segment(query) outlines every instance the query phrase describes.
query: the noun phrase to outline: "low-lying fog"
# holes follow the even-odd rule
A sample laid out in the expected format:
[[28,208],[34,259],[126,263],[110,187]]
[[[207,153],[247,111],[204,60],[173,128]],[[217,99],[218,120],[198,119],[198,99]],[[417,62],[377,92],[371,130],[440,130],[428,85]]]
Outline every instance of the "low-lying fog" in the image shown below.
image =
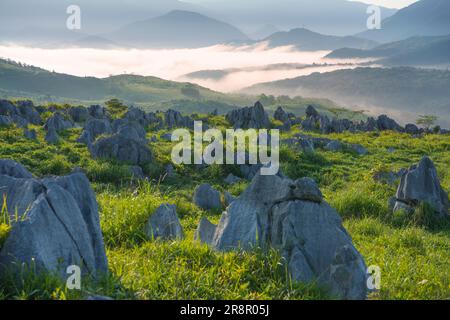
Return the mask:
[[[89,49],[81,48],[47,49],[1,45],[0,50],[0,57],[40,67],[52,71],[80,76],[106,77],[125,73],[132,74],[158,77],[170,80],[193,82],[217,91],[228,92],[235,91],[259,83],[306,75],[316,72],[325,72],[352,67],[347,65],[336,65],[314,66],[306,68],[264,68],[265,66],[277,64],[323,64],[327,62],[323,58],[330,51],[304,52],[296,51],[290,47],[268,48],[263,45],[237,47],[221,45],[196,49],[141,50],[135,49]],[[219,80],[189,78],[184,75],[197,71],[231,69],[236,69]]]

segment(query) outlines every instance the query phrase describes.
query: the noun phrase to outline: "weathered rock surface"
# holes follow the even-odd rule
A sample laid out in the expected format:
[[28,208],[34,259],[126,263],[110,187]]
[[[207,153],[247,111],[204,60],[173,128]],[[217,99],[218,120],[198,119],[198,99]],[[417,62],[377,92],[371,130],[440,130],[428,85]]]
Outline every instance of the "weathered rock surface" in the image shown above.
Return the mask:
[[419,204],[424,202],[427,203],[433,207],[438,215],[442,217],[449,215],[449,201],[448,194],[441,186],[434,163],[427,157],[423,157],[419,164],[411,167],[402,177],[396,195],[397,202],[394,208],[394,211],[401,209],[409,208],[409,210],[414,210]]
[[222,208],[220,192],[214,189],[211,185],[207,184],[202,184],[195,189],[194,194],[194,203],[200,208],[207,210],[213,210]]
[[55,112],[46,122],[44,126],[45,130],[49,131],[54,130],[57,132],[69,129],[74,127],[74,123],[70,120],[66,119],[60,112]]
[[76,107],[71,107],[68,111],[68,113],[74,122],[81,123],[82,123],[88,120],[89,116],[89,112],[87,108],[79,106],[74,106]]
[[143,165],[153,160],[152,153],[146,142],[129,138],[120,134],[114,134],[113,136],[98,139],[93,143],[91,149],[90,147],[91,155],[96,159],[100,158],[103,159],[115,159],[121,162],[130,164],[131,165]]
[[187,116],[183,116],[180,112],[173,110],[170,109],[165,112],[164,117],[164,123],[167,128],[174,128],[178,127],[193,128],[194,126],[194,120]]
[[0,115],[0,126],[5,127],[11,126],[13,123],[12,118],[8,116]]
[[228,192],[224,192],[224,203],[227,208],[236,198],[232,195],[232,194]]
[[213,224],[206,218],[202,218],[197,228],[195,235],[195,240],[199,241],[202,243],[206,244],[211,245],[213,240],[216,229],[217,226]]
[[241,180],[242,179],[230,173],[224,180],[224,182],[230,185],[232,185],[240,182]]
[[50,144],[54,144],[58,142],[59,140],[59,136],[57,133],[56,129],[53,126],[48,128],[45,138],[45,141]]
[[179,239],[183,238],[183,233],[181,224],[177,215],[176,208],[174,205],[163,204],[155,211],[149,219],[146,228],[146,233],[148,238],[152,240],[160,239],[167,240],[175,239]]
[[[108,271],[106,255],[99,221],[98,208],[95,196],[85,175],[81,173],[75,173],[64,177],[48,178],[40,180],[32,178],[30,173],[23,172],[23,168],[18,164],[1,161],[0,167],[3,168],[0,175],[1,193],[6,196],[8,206],[13,222],[12,228],[0,253],[0,267],[5,268],[13,268],[22,264],[29,264],[33,263],[37,271],[53,271],[58,273],[63,277],[67,277],[66,268],[70,265],[79,265],[83,273],[97,276]],[[5,167],[13,168],[12,171],[4,170]],[[17,212],[19,220],[13,219]]]
[[30,140],[36,140],[37,138],[37,132],[33,129],[30,130],[25,128],[23,131],[24,135],[24,137]]
[[218,250],[249,249],[256,246],[264,248],[274,247],[280,250],[285,258],[292,276],[294,280],[306,282],[317,281],[330,289],[333,294],[340,298],[349,299],[365,299],[367,291],[366,282],[366,267],[363,259],[353,245],[351,238],[342,225],[341,219],[337,212],[322,199],[321,193],[314,181],[307,178],[295,181],[279,176],[263,176],[258,174],[240,197],[234,201],[223,215],[215,233],[212,245]]
[[226,120],[232,124],[235,129],[248,129],[252,128],[256,129],[269,128],[270,126],[270,121],[268,115],[265,111],[264,108],[260,102],[258,102],[252,107],[247,107],[240,109],[234,110],[230,112],[226,115]]
[[34,176],[20,164],[14,161],[5,159],[0,159],[0,175],[4,175],[16,178],[30,179]]

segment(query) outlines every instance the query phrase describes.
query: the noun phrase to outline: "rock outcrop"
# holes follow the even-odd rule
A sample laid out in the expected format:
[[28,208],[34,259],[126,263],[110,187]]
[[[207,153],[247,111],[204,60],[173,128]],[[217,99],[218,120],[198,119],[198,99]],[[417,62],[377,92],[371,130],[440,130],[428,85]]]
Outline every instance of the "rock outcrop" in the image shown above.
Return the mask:
[[258,102],[252,107],[247,107],[240,109],[234,110],[230,112],[226,115],[226,120],[232,124],[235,129],[248,129],[252,128],[255,129],[270,128],[270,121],[268,115],[265,111],[264,108],[260,102]]
[[213,240],[216,229],[217,226],[212,223],[206,218],[202,218],[198,226],[195,234],[194,239],[201,242],[202,243],[206,244],[211,245]]
[[367,291],[366,280],[366,267],[363,259],[353,245],[351,238],[342,225],[341,219],[337,212],[324,201],[321,193],[314,181],[306,178],[295,181],[279,176],[265,176],[257,174],[250,185],[239,198],[234,201],[223,215],[214,235],[212,246],[218,250],[249,249],[256,247],[268,248],[273,246],[281,251],[285,259],[292,278],[297,281],[308,282],[316,281],[329,288],[331,293],[337,297],[347,299],[365,299]]
[[221,196],[220,192],[216,190],[210,185],[205,183],[197,187],[194,192],[194,203],[200,208],[207,210],[216,210],[222,208],[221,200]]
[[7,206],[13,222],[11,230],[0,252],[0,267],[6,269],[18,267],[24,264],[34,268],[39,272],[44,271],[58,272],[62,277],[67,277],[66,270],[67,266],[74,265],[79,266],[84,274],[88,274],[95,277],[107,272],[108,268],[103,239],[100,227],[97,202],[94,193],[86,176],[81,173],[74,173],[68,176],[40,179],[34,179],[31,174],[18,164],[10,161],[0,160],[0,193],[6,197]]
[[421,203],[427,203],[435,210],[437,215],[441,217],[448,216],[449,214],[449,201],[448,194],[441,186],[434,163],[427,157],[423,157],[419,164],[411,167],[403,175],[397,190],[396,197],[396,202],[394,207],[394,211],[405,209],[408,211],[412,211]]
[[163,204],[155,211],[149,219],[146,228],[146,233],[148,238],[152,240],[160,239],[167,240],[179,239],[183,238],[183,233],[181,224],[177,215],[176,208],[174,205]]
[[92,157],[95,159],[114,159],[123,163],[127,163],[131,165],[143,165],[152,161],[153,158],[152,153],[146,142],[130,138],[119,133],[118,133],[111,136],[97,139],[92,145],[90,149]]

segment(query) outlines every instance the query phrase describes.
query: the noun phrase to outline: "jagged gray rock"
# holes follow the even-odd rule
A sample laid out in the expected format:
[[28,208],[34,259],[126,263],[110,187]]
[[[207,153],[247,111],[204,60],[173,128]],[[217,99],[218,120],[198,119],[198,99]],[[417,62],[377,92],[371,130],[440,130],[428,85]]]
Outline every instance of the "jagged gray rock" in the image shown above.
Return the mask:
[[0,159],[0,175],[4,175],[16,178],[30,179],[34,176],[24,167],[20,164],[14,161],[6,159]]
[[84,126],[83,131],[80,137],[80,140],[83,140],[82,138],[84,135],[84,140],[87,140],[88,136],[91,140],[91,142],[95,141],[95,139],[99,136],[104,134],[108,135],[113,133],[113,130],[111,124],[108,119],[99,119],[94,118],[87,120]]
[[224,182],[230,185],[232,185],[240,182],[241,180],[242,179],[230,173],[224,180]]
[[35,108],[32,101],[27,100],[25,101],[18,101],[17,104],[17,109],[21,116],[25,119],[30,123],[34,125],[41,125],[42,121],[41,117],[39,113]]
[[46,122],[44,126],[45,130],[49,131],[54,130],[57,132],[66,130],[74,127],[74,123],[70,120],[66,119],[60,112],[55,112]]
[[12,118],[8,116],[0,115],[0,126],[5,127],[11,126],[13,123]]
[[216,210],[222,208],[220,192],[215,189],[209,184],[205,183],[200,185],[195,189],[194,194],[194,203],[200,208],[207,210]]
[[183,239],[183,233],[181,224],[177,215],[176,209],[175,205],[163,204],[152,214],[148,221],[146,228],[146,233],[148,238],[152,240],[161,239],[166,240],[179,239]]
[[236,198],[230,193],[229,192],[225,192],[224,195],[224,203],[227,208]]
[[88,108],[88,112],[91,117],[99,119],[106,118],[107,118],[107,113],[105,108],[99,105],[92,105]]
[[111,136],[98,139],[93,143],[91,149],[90,147],[91,155],[96,159],[115,159],[121,162],[130,164],[131,165],[143,165],[152,161],[153,158],[151,150],[145,142],[138,140],[131,139],[120,134],[115,134]]
[[409,134],[413,134],[412,135],[421,133],[419,128],[414,124],[407,124],[405,127],[405,132]]
[[59,136],[57,133],[56,129],[53,126],[48,128],[45,138],[45,141],[50,144],[56,144],[59,140]]
[[330,141],[325,147],[325,149],[329,151],[336,152],[342,151],[344,146],[343,145],[340,141],[334,140],[332,141]]
[[265,176],[257,174],[250,185],[239,198],[234,201],[224,213],[216,230],[213,241],[212,246],[219,250],[250,249],[254,247],[274,247],[281,251],[285,258],[292,278],[297,281],[310,282],[316,281],[329,288],[336,297],[347,299],[365,299],[367,294],[366,277],[366,267],[363,259],[353,245],[351,238],[342,225],[342,221],[338,213],[323,200],[320,191],[312,179],[302,179],[295,182],[280,175],[276,176]]
[[364,155],[368,154],[368,150],[363,146],[359,144],[352,144],[354,145],[350,145],[350,148],[359,155]]
[[211,245],[213,240],[216,229],[217,226],[209,221],[207,218],[202,218],[196,230],[194,238],[195,240],[205,244]]
[[37,138],[37,134],[36,130],[32,129],[30,130],[25,128],[23,131],[24,135],[24,137],[30,140],[36,140]]
[[82,123],[88,120],[89,116],[89,112],[87,108],[80,106],[74,106],[76,107],[71,107],[68,111],[68,113],[74,122],[81,123]]
[[[6,196],[7,205],[10,210],[11,218],[14,222],[11,230],[0,253],[0,268],[9,268],[20,267],[22,263],[35,267],[37,271],[50,271],[59,273],[62,277],[66,278],[66,268],[70,265],[79,265],[83,273],[98,276],[108,272],[106,255],[99,221],[98,208],[95,196],[85,175],[81,173],[75,173],[65,177],[48,178],[40,180],[34,179],[28,174],[13,172],[13,176],[0,174],[1,193]],[[20,219],[15,220],[16,213]],[[15,168],[21,167],[16,163]]]
[[386,115],[380,115],[377,120],[377,126],[378,130],[383,131],[388,130],[402,132],[403,130],[403,128],[394,120],[390,118]]
[[396,197],[397,201],[393,211],[396,211],[401,209],[410,208],[406,211],[412,210],[420,204],[424,202],[427,203],[433,207],[438,215],[442,217],[449,215],[449,201],[448,194],[441,186],[437,173],[437,171],[431,159],[425,156],[418,164],[411,167],[409,169],[402,177],[398,187]]
[[170,109],[165,112],[164,117],[164,122],[166,127],[170,129],[171,128],[181,127],[192,128],[194,127],[194,120],[187,116],[183,116],[180,112]]
[[247,107],[240,109],[234,110],[230,112],[226,115],[226,120],[232,124],[235,129],[248,129],[253,128],[255,129],[270,128],[270,121],[268,116],[260,102],[256,102],[253,107]]

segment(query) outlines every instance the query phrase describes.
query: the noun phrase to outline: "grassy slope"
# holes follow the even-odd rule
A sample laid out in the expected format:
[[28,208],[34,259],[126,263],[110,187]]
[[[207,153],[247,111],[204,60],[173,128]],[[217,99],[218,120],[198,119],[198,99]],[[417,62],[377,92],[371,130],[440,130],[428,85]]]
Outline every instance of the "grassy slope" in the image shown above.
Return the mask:
[[[249,95],[227,94],[217,92],[192,84],[169,81],[154,77],[147,77],[131,75],[124,75],[114,76],[102,79],[90,77],[77,77],[69,75],[51,72],[40,68],[24,65],[0,59],[0,98],[5,99],[27,98],[33,100],[36,104],[55,103],[63,103],[87,105],[92,104],[100,104],[111,98],[117,98],[128,104],[137,104],[147,111],[165,110],[172,108],[188,113],[198,112],[203,113],[208,113],[217,109],[219,113],[223,114],[239,106],[253,104],[259,97]],[[308,104],[316,105],[318,110],[325,112],[329,109],[337,109],[337,105],[327,99],[310,99],[298,97],[293,99],[274,100],[264,104],[268,110],[275,110],[279,105],[283,105],[288,110],[296,114],[301,114],[306,108]],[[182,90],[187,87],[198,90],[199,96],[195,97],[183,94]]]
[[[171,142],[153,142],[152,147],[156,154],[157,163],[144,168],[155,179],[151,182],[131,182],[125,166],[91,160],[86,147],[75,143],[81,129],[74,129],[65,133],[60,144],[51,147],[44,142],[44,131],[39,127],[39,142],[34,142],[23,139],[20,129],[0,129],[0,141],[5,142],[0,148],[0,158],[9,158],[21,162],[34,173],[40,176],[50,174],[67,174],[75,165],[85,169],[95,189],[100,206],[101,221],[112,275],[98,286],[84,284],[82,293],[67,291],[58,281],[48,277],[44,279],[26,278],[23,286],[12,286],[8,281],[0,291],[0,298],[77,298],[93,292],[120,298],[155,299],[188,299],[192,298],[209,299],[221,298],[226,299],[297,299],[328,298],[323,292],[317,288],[290,283],[277,252],[223,253],[215,252],[192,241],[195,228],[201,217],[206,216],[217,223],[221,212],[205,212],[195,207],[191,201],[193,189],[200,183],[207,181],[223,191],[227,190],[237,195],[246,187],[245,183],[229,187],[223,183],[224,176],[237,169],[232,166],[214,166],[200,171],[190,167],[178,167],[179,178],[159,179],[163,167],[170,162]],[[444,189],[450,190],[450,174],[447,167],[450,162],[450,137],[430,135],[419,140],[403,134],[385,132],[380,134],[370,133],[332,135],[338,139],[362,144],[370,151],[369,155],[361,157],[351,153],[331,153],[319,149],[311,156],[283,147],[281,157],[283,171],[292,178],[310,176],[317,180],[326,198],[341,214],[358,250],[362,253],[368,265],[380,265],[382,272],[382,290],[371,298],[378,299],[450,299],[449,266],[450,261],[450,228],[443,223],[425,227],[412,223],[409,217],[393,217],[387,209],[387,199],[395,193],[395,187],[374,182],[371,177],[374,171],[395,170],[415,163],[426,153],[435,161]],[[147,241],[143,234],[145,222],[158,205],[166,202],[175,203],[188,239],[169,243]],[[220,126],[226,124],[222,117],[213,117],[212,122]],[[394,153],[387,153],[388,146],[397,149]]]

